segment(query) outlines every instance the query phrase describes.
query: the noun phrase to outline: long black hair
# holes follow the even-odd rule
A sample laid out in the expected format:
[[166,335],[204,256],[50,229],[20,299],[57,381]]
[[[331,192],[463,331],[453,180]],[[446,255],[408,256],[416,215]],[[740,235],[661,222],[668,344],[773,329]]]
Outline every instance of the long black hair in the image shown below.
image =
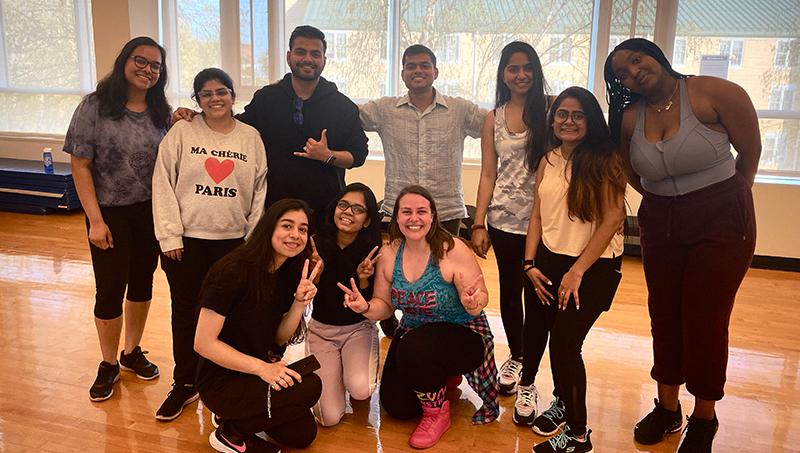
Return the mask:
[[128,99],[128,82],[125,75],[125,65],[135,49],[140,46],[150,46],[158,49],[161,55],[161,71],[155,84],[146,91],[146,104],[155,128],[168,128],[170,124],[171,108],[164,93],[168,78],[165,49],[151,38],[142,36],[133,39],[126,43],[115,60],[112,72],[105,76],[98,84],[95,93],[99,101],[99,112],[101,116],[111,118],[116,121],[120,120],[123,116]]
[[547,105],[547,96],[548,88],[539,57],[535,50],[530,44],[519,41],[515,41],[505,46],[501,52],[501,57],[498,65],[495,104],[495,109],[507,103],[511,97],[510,89],[504,82],[504,72],[509,63],[510,58],[516,53],[522,53],[527,56],[532,67],[533,75],[532,85],[526,99],[523,114],[523,120],[528,128],[528,135],[526,143],[526,149],[525,162],[531,172],[535,172],[538,166],[539,161],[546,151],[545,147]]
[[604,77],[606,84],[607,95],[610,134],[612,142],[619,145],[621,138],[622,113],[625,108],[636,102],[643,96],[639,93],[633,92],[626,87],[622,83],[616,76],[612,67],[612,61],[618,50],[628,50],[641,52],[653,58],[672,76],[678,79],[689,77],[674,70],[661,49],[654,43],[646,39],[640,38],[633,38],[622,42],[608,55],[604,67]]
[[431,227],[425,238],[431,249],[434,262],[434,265],[438,266],[445,253],[454,248],[455,244],[453,236],[441,224],[433,195],[424,187],[417,185],[412,185],[402,189],[396,198],[392,216],[389,228],[389,234],[392,241],[405,238],[401,232],[397,220],[400,208],[400,201],[405,195],[412,194],[419,195],[428,200],[433,217]]
[[334,217],[336,214],[336,206],[340,199],[346,194],[352,192],[357,192],[362,194],[364,198],[367,211],[367,217],[369,224],[360,230],[355,240],[355,244],[359,255],[363,254],[365,257],[376,246],[381,245],[381,217],[377,205],[376,197],[370,188],[364,184],[356,182],[345,186],[332,200],[326,208],[324,216],[324,222],[319,231],[318,235],[325,240],[336,245],[338,230],[334,222]]
[[[302,211],[307,216],[310,228],[314,213],[306,202],[298,199],[283,199],[276,202],[267,209],[255,227],[251,236],[242,244],[215,263],[208,272],[209,276],[221,273],[230,280],[225,282],[233,288],[246,288],[254,294],[257,306],[272,303],[272,293],[278,269],[275,269],[275,253],[272,243],[272,237],[281,218],[285,213],[292,211]],[[305,248],[297,256],[289,258],[281,265],[282,275],[289,275],[294,283],[298,284],[304,261],[311,255],[308,241]],[[288,344],[295,344],[303,339],[305,328],[303,319]],[[204,286],[209,280],[207,276]]]
[[571,162],[571,174],[567,197],[568,211],[570,218],[574,217],[584,222],[592,222],[602,218],[604,194],[602,188],[607,183],[615,197],[625,192],[627,181],[618,149],[611,141],[608,127],[605,121],[601,107],[593,94],[582,87],[573,86],[563,91],[555,100],[548,116],[548,144],[552,149],[561,145],[561,141],[556,137],[553,128],[556,113],[561,103],[568,98],[575,99],[580,104],[586,119],[586,134],[582,142],[575,147],[569,158]]

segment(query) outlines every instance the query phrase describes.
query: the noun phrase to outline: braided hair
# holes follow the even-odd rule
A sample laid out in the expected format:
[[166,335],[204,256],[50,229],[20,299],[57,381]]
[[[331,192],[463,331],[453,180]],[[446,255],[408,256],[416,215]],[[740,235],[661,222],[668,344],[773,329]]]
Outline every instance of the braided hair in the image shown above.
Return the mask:
[[609,124],[611,139],[614,144],[619,145],[621,140],[622,112],[630,105],[637,102],[643,95],[633,92],[623,85],[621,81],[617,79],[612,67],[612,60],[618,50],[628,50],[641,52],[653,58],[672,76],[678,79],[683,79],[689,77],[675,71],[661,49],[654,43],[646,39],[640,38],[634,38],[624,41],[616,46],[606,59],[604,67],[604,78],[606,83],[607,99],[609,106]]

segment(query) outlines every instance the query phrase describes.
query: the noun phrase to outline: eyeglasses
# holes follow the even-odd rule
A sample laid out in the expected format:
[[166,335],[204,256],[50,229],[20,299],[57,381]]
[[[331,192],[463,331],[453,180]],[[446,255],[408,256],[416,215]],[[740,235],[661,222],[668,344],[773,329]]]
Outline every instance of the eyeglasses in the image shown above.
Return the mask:
[[[303,104],[303,99],[298,97],[295,101],[294,106],[296,110],[294,114],[294,122],[298,125],[303,125],[304,116],[302,112]],[[346,210],[348,206],[346,206],[341,210]]]
[[358,204],[351,204],[344,200],[340,200],[337,204],[337,208],[342,211],[346,211],[349,208],[351,208],[354,214],[359,215],[366,213],[367,209],[363,206]]
[[131,56],[130,58],[134,60],[135,65],[140,69],[145,69],[149,65],[152,71],[156,73],[161,73],[163,69],[162,63],[158,62],[153,62],[149,61],[145,58],[140,56]]
[[202,99],[208,99],[215,95],[221,98],[226,96],[231,93],[231,90],[227,88],[221,88],[214,91],[207,90],[199,91],[197,94],[198,97]]
[[558,110],[555,114],[554,121],[558,123],[566,122],[567,118],[572,118],[572,121],[576,124],[582,124],[586,122],[586,117],[584,113],[579,111],[569,112],[565,110]]

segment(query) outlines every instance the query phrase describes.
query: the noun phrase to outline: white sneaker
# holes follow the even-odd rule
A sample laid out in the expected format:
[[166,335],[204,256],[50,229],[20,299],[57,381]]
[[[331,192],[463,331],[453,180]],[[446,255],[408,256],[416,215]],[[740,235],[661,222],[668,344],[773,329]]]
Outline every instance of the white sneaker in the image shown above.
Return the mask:
[[515,403],[514,407],[513,420],[516,424],[528,426],[532,425],[538,413],[538,403],[539,395],[535,385],[532,384],[528,386],[518,385]]
[[521,362],[508,357],[505,363],[501,366],[498,374],[499,376],[498,381],[500,394],[512,394],[517,391],[517,387],[520,381],[523,367]]

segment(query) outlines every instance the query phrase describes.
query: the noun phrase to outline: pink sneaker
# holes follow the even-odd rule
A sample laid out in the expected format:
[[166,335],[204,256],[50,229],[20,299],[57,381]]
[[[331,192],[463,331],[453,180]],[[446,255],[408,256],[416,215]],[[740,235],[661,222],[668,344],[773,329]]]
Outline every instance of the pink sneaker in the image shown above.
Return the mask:
[[464,378],[460,375],[456,375],[458,376],[447,376],[446,379],[446,388],[447,390],[451,390],[456,388],[462,383],[463,379]]
[[449,401],[445,400],[444,404],[439,408],[429,408],[423,407],[423,417],[409,439],[409,443],[413,448],[423,449],[431,447],[437,443],[439,439],[450,426],[450,422]]

